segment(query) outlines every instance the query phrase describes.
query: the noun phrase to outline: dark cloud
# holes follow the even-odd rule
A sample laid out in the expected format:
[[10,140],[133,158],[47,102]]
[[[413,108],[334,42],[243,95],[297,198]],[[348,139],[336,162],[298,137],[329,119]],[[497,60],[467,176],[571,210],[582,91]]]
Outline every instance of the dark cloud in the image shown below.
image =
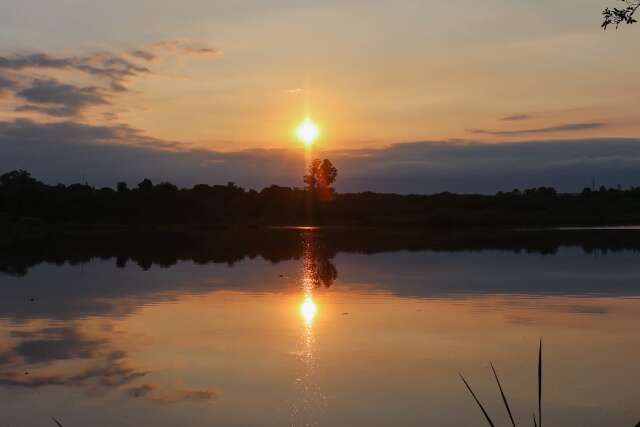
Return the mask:
[[36,79],[27,87],[16,92],[16,96],[25,100],[28,104],[17,107],[17,111],[35,111],[58,117],[65,117],[76,116],[85,109],[89,107],[108,104],[101,90],[95,86],[83,87],[61,83],[54,80],[46,79]]
[[14,90],[16,86],[14,81],[8,78],[1,75],[0,76],[0,96],[2,96],[6,91],[10,90]]
[[33,54],[17,54],[7,57],[0,57],[0,69],[15,71],[49,69],[76,70],[96,77],[105,78],[113,91],[126,91],[125,83],[127,79],[143,74],[151,73],[148,68],[132,62],[117,54],[111,53],[99,53],[83,56],[53,57],[45,53],[37,53]]
[[[640,139],[601,138],[591,139],[510,142],[497,144],[460,141],[431,141],[395,144],[382,149],[337,150],[318,152],[318,156],[330,158],[340,170],[336,189],[345,192],[371,190],[385,192],[412,193],[431,193],[444,191],[489,193],[541,186],[553,186],[562,191],[579,191],[596,179],[597,185],[618,186],[640,185]],[[180,186],[191,186],[198,183],[225,184],[230,180],[246,188],[260,189],[272,184],[301,187],[304,159],[299,150],[276,149],[229,152],[190,148],[176,143],[146,137],[135,129],[125,126],[93,126],[71,122],[41,124],[25,119],[0,123],[0,171],[22,168],[30,171],[37,178],[50,183],[75,183],[82,177],[95,186],[113,185],[121,179],[135,185],[146,177],[156,181],[171,181]]]
[[[163,55],[216,55],[220,53],[220,49],[205,43],[187,40],[168,40],[151,45],[146,48],[132,50],[128,52],[100,52],[83,55],[56,56],[46,53],[17,53],[6,56],[0,56],[0,97],[12,91],[18,100],[25,102],[15,107],[16,112],[33,112],[59,118],[76,116],[89,107],[109,104],[107,98],[115,94],[128,91],[128,85],[133,78],[150,74],[151,70],[142,63],[152,61]],[[92,79],[92,85],[83,87],[57,81],[60,71],[71,71],[80,72]],[[51,76],[52,72],[56,72],[56,80]]]
[[21,70],[27,68],[69,68],[73,66],[74,60],[71,58],[55,58],[43,53],[36,53],[34,54],[18,54],[8,57],[4,57],[0,56],[0,68],[12,70]]
[[617,186],[640,185],[640,172],[636,168],[640,167],[640,139],[599,138],[595,139],[553,140],[541,141],[536,140],[504,143],[444,142],[423,142],[396,144],[382,150],[359,150],[332,154],[340,173],[341,190],[354,191],[370,190],[409,193],[431,193],[445,191],[464,193],[494,193],[498,191],[509,191],[515,188],[528,188],[542,186],[552,186],[561,191],[573,192],[581,190],[595,178],[598,185]]
[[596,122],[587,122],[583,123],[569,123],[556,126],[529,129],[515,130],[496,130],[474,129],[470,129],[469,132],[476,134],[499,136],[515,136],[531,134],[542,134],[562,132],[572,132],[596,129],[605,127],[606,123]]
[[501,118],[500,120],[505,121],[514,121],[525,120],[531,118],[531,116],[530,115],[522,114],[514,114],[516,115],[512,115]]
[[146,61],[151,61],[157,58],[157,55],[147,50],[138,49],[140,50],[135,50],[130,52],[130,55],[142,59]]

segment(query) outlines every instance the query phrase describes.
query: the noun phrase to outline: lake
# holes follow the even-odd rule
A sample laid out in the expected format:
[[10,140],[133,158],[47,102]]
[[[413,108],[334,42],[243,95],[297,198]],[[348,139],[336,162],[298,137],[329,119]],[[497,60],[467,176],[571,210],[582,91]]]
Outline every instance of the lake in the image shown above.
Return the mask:
[[458,376],[463,373],[498,425],[509,425],[489,363],[493,361],[519,423],[530,426],[532,413],[537,410],[537,360],[539,339],[543,338],[543,415],[546,426],[632,426],[640,420],[638,401],[640,333],[640,230],[584,230],[464,232],[437,233],[424,230],[289,229],[175,233],[85,233],[58,235],[12,243],[0,252],[0,426],[52,426],[51,416],[68,426],[451,426],[486,425],[482,415]]

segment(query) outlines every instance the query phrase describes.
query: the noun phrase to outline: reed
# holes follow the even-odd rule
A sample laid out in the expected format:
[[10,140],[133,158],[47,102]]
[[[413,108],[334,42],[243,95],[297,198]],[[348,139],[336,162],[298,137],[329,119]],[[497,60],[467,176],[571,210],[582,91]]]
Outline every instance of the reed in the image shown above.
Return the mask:
[[[537,375],[538,389],[538,409],[537,420],[534,412],[532,416],[533,426],[536,427],[542,427],[542,395],[543,377],[542,373],[543,369],[542,344],[542,340],[541,338],[539,343]],[[489,363],[499,389],[502,400],[510,420],[512,427],[516,427],[516,422],[514,418],[507,398],[493,363]],[[492,420],[482,404],[462,374],[459,374],[461,379],[479,407],[489,425],[493,427],[495,426]],[[640,421],[634,426],[636,427],[640,427]]]
[[[542,340],[541,338],[539,343],[538,360],[538,410],[537,418],[535,412],[532,417],[534,427],[542,427],[542,371],[543,367],[542,360]],[[500,380],[493,363],[489,363],[499,389],[503,404],[505,408],[512,426],[512,427],[516,427],[516,422],[509,404],[508,399],[505,393]],[[494,427],[495,425],[482,404],[462,374],[459,375],[468,390],[481,410],[486,420],[490,426]],[[640,427],[640,424],[635,427]]]

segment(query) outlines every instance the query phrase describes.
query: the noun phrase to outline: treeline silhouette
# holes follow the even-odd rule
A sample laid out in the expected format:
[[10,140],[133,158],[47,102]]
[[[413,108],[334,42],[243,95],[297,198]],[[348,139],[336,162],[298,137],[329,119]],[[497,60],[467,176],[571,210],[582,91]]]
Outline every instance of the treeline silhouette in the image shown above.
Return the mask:
[[274,264],[289,260],[299,260],[305,257],[311,258],[326,287],[338,275],[331,263],[338,253],[372,254],[402,251],[423,251],[446,252],[495,250],[553,255],[562,247],[579,247],[586,253],[601,253],[624,251],[640,252],[640,231],[635,233],[622,230],[570,231],[559,232],[549,231],[470,230],[455,232],[386,228],[268,229],[242,229],[178,232],[174,231],[102,232],[91,231],[53,232],[32,238],[15,237],[0,244],[0,273],[15,276],[24,276],[34,267],[43,263],[58,265],[83,265],[97,259],[110,260],[119,268],[135,265],[145,270],[153,267],[168,268],[182,261],[191,261],[197,264],[222,263],[231,265],[246,259],[262,258]]
[[232,183],[224,185],[197,184],[191,188],[180,188],[166,181],[156,185],[146,178],[133,189],[121,182],[114,188],[96,188],[87,184],[47,185],[33,178],[28,172],[19,170],[3,174],[0,178],[0,225],[71,224],[136,226],[150,224],[202,226],[315,224],[322,225],[408,225],[452,227],[525,227],[576,225],[612,225],[640,223],[640,187],[623,190],[602,187],[598,190],[586,189],[578,194],[562,194],[549,187],[503,192],[491,195],[441,193],[430,195],[383,194],[370,192],[339,194],[332,190],[321,195],[316,191],[272,185],[260,191],[246,190]]

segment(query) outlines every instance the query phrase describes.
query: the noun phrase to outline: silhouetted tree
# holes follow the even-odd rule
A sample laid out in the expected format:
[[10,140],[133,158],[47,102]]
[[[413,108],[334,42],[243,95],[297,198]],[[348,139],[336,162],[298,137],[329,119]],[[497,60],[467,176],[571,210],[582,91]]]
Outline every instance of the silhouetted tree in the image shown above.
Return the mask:
[[[156,185],[146,178],[135,190],[124,191],[124,183],[117,185],[117,191],[111,188],[98,189],[87,184],[47,185],[35,179],[27,172],[21,170],[0,174],[0,211],[4,225],[33,220],[61,224],[186,224],[202,226],[251,225],[284,225],[306,223],[341,225],[411,225],[445,227],[533,227],[542,226],[640,224],[640,187],[621,189],[603,187],[575,194],[559,193],[552,187],[543,187],[499,193],[495,195],[442,193],[429,195],[384,194],[369,192],[346,194],[338,194],[330,187],[338,173],[329,160],[314,160],[305,179],[306,189],[272,186],[258,192],[233,185],[196,185],[191,188],[178,189],[174,184],[166,182]],[[331,267],[321,268],[325,277],[331,277]]]
[[124,193],[128,191],[128,186],[126,182],[118,182],[117,185],[117,192],[120,193]]
[[153,189],[153,185],[152,181],[147,178],[146,177],[143,181],[138,184],[138,188],[142,191],[150,191]]
[[619,0],[626,6],[621,8],[605,8],[602,13],[603,17],[602,28],[606,30],[609,25],[615,25],[616,29],[618,28],[620,24],[632,24],[638,21],[634,17],[634,15],[640,6],[640,0]]
[[16,170],[4,174],[0,176],[0,184],[7,188],[13,188],[17,189],[36,186],[41,183],[35,179],[31,177],[30,173],[24,170]]
[[322,160],[318,159],[314,159],[309,166],[308,174],[305,175],[303,179],[307,189],[311,191],[317,191],[328,190],[335,181],[337,177],[337,170],[331,162],[327,159]]
[[155,190],[165,192],[174,192],[178,191],[178,187],[171,183],[167,182],[161,182],[161,183],[155,186]]

